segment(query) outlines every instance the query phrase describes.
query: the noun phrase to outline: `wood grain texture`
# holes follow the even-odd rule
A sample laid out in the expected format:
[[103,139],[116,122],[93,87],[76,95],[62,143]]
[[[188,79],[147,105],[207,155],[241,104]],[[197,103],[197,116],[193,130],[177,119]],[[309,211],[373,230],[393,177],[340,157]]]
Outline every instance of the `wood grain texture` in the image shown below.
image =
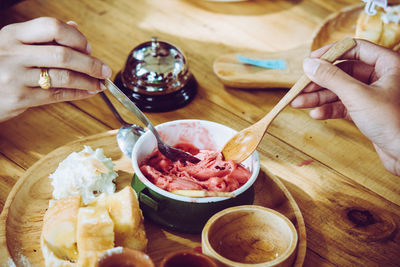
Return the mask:
[[[17,165],[13,162],[6,158],[5,156],[0,154],[0,195],[7,195],[11,191],[12,187],[16,182],[20,176],[24,173],[24,169]],[[0,214],[5,203],[5,199],[1,198],[0,201]]]
[[[222,55],[216,58],[213,64],[213,70],[215,74],[221,81],[224,85],[237,88],[265,89],[266,88],[285,88],[292,87],[294,83],[298,80],[303,73],[302,66],[302,61],[310,52],[310,44],[305,44],[298,47],[284,51],[268,52],[245,52]],[[267,60],[284,60],[286,65],[286,69],[270,69],[262,68],[243,63],[238,60],[238,55],[254,59]]]
[[313,41],[311,45],[311,50],[317,49],[325,45],[339,40],[346,37],[354,37],[356,32],[356,25],[357,19],[359,15],[362,11],[364,6],[363,4],[359,4],[344,8],[341,10],[332,14],[326,18],[324,22],[317,28],[313,35]]
[[[103,148],[106,156],[111,157],[116,165],[115,169],[119,175],[116,180],[118,190],[129,184],[134,173],[129,159],[121,153],[116,142],[116,130],[82,139],[59,148],[42,158],[26,171],[10,193],[3,211],[0,216],[0,251],[2,256],[0,260],[0,267],[7,263],[9,257],[14,260],[16,264],[23,265],[25,259],[33,266],[43,266],[43,261],[39,239],[43,223],[42,219],[52,193],[52,187],[48,176],[55,171],[59,163],[71,153],[82,150],[84,145],[88,145],[94,148]],[[254,186],[255,192],[254,204],[274,209],[288,217],[296,227],[299,238],[296,260],[294,266],[302,266],[306,250],[306,235],[304,221],[298,206],[289,192],[281,182],[263,168]],[[172,251],[193,248],[200,245],[200,235],[191,235],[168,232],[145,220],[146,231],[149,241],[147,252],[158,265],[162,258]],[[175,243],[179,243],[178,247]]]
[[[190,69],[197,79],[199,86],[198,96],[187,106],[171,112],[145,114],[156,124],[177,119],[205,119],[224,124],[236,130],[241,130],[258,121],[280,100],[287,90],[277,88],[267,91],[226,88],[214,74],[212,66],[215,59],[221,55],[246,52],[257,53],[284,51],[311,42],[313,35],[331,14],[353,4],[360,4],[359,0],[326,1],[320,0],[257,0],[238,3],[215,3],[198,0],[134,0],[105,1],[97,0],[69,1],[32,0],[22,2],[8,10],[0,11],[0,26],[41,16],[53,16],[65,21],[74,20],[91,43],[94,56],[101,58],[111,66],[115,74],[122,68],[129,52],[133,47],[155,35],[160,39],[171,42],[183,50],[187,57]],[[387,172],[383,167],[372,145],[351,122],[341,120],[315,121],[309,118],[307,110],[297,110],[287,107],[273,122],[258,148],[265,166],[281,179],[299,205],[305,219],[308,245],[305,266],[393,266],[400,261],[398,254],[399,235],[397,230],[388,240],[374,241],[363,239],[349,231],[352,227],[337,223],[346,220],[343,216],[344,210],[355,205],[383,217],[390,224],[387,214],[399,225],[400,188],[397,177]],[[120,127],[118,122],[98,95],[90,99],[30,109],[19,117],[0,125],[1,178],[0,203],[4,203],[9,190],[23,171],[54,149],[76,139]],[[345,35],[351,35],[353,25],[343,24],[337,32],[335,26],[329,27],[334,34],[341,33],[336,39],[332,35],[322,36],[326,42],[341,39]],[[177,249],[188,248],[183,243],[187,239],[166,234],[169,244]],[[124,118],[135,123],[140,122],[111,97]],[[310,165],[297,166],[303,162],[312,160]]]
[[[290,89],[268,113],[256,123],[245,129],[235,134],[225,145],[222,150],[222,153],[225,159],[240,162],[244,161],[247,158],[255,151],[262,138],[270,125],[279,113],[296,98],[311,81],[304,73]],[[339,41],[323,54],[320,58],[326,61],[332,63],[334,62],[345,53],[356,46],[356,41],[352,38],[348,37]]]

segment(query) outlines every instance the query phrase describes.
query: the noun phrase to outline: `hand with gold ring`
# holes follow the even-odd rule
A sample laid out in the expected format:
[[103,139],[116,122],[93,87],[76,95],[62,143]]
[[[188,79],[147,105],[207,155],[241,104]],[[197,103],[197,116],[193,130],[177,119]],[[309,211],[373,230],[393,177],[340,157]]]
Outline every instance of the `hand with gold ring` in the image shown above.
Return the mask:
[[30,107],[38,106],[57,102],[78,100],[90,97],[105,89],[100,80],[111,77],[111,69],[100,60],[90,55],[91,48],[86,38],[77,28],[76,24],[72,22],[65,23],[54,18],[44,17],[31,20],[26,22],[7,25],[0,30],[0,122],[18,115]]
[[46,68],[43,68],[40,73],[40,79],[39,77],[38,85],[43,89],[49,89],[51,86],[51,82],[50,77]]

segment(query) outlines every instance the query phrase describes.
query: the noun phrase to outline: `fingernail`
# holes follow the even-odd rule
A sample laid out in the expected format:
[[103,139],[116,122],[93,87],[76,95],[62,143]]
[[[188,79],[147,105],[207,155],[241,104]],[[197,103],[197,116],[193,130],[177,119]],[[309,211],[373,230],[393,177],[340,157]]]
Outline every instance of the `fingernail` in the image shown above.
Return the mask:
[[316,59],[309,58],[305,58],[303,62],[303,66],[304,72],[308,75],[313,76],[315,75],[320,64],[320,62]]
[[300,106],[300,99],[296,98],[291,102],[291,104],[290,105],[295,108]]
[[78,24],[74,21],[70,20],[72,21],[68,21],[67,24],[77,27],[78,27]]
[[107,89],[103,83],[101,81],[100,83],[100,87],[101,91],[103,91]]
[[89,95],[90,94],[93,95],[99,93],[96,91],[87,91]]
[[92,50],[91,46],[89,42],[87,42],[87,45],[86,50],[88,54],[91,54]]
[[103,63],[102,70],[102,75],[104,78],[108,78],[111,77],[112,73],[112,71],[110,67],[104,64]]
[[312,109],[309,113],[310,117],[314,118],[312,119],[316,119],[320,118],[320,113],[316,110],[318,109]]

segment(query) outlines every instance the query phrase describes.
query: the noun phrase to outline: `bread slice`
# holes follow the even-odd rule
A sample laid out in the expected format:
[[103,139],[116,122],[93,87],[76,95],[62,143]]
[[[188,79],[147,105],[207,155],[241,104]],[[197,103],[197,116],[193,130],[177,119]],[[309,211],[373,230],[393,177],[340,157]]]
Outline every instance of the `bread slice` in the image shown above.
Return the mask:
[[98,258],[103,252],[114,247],[114,245],[145,251],[148,242],[143,222],[144,220],[135,191],[129,185],[119,192],[109,195],[103,194],[90,203],[86,206],[82,206],[81,197],[77,195],[57,200],[51,200],[49,208],[45,214],[41,238],[41,244],[43,255],[45,259],[46,266],[63,267],[82,266],[86,267],[95,266]]
[[116,246],[123,246],[144,251],[147,246],[147,240],[143,224],[143,216],[139,206],[138,198],[134,190],[129,186],[127,186],[117,193],[107,195],[106,200],[107,209],[114,223],[115,241]]
[[383,31],[379,44],[388,48],[393,49],[400,43],[400,25],[397,24],[393,22],[386,24],[384,24]]
[[116,245],[139,250],[143,251],[147,251],[146,250],[148,242],[143,222],[136,228],[135,228],[134,232],[128,235],[124,236],[125,235],[120,235],[119,239],[116,241]]
[[76,234],[77,230],[76,228],[78,212],[81,204],[81,197],[78,195],[68,197],[58,200],[51,200],[49,207],[44,216],[44,222],[41,237],[41,246],[46,265],[47,266],[70,266],[70,264],[78,260],[78,255]]
[[399,48],[400,40],[400,25],[393,22],[388,23],[384,23],[381,18],[385,11],[383,9],[379,9],[377,13],[373,17],[363,12],[360,14],[357,21],[355,37],[368,40],[382,46],[392,49],[396,52]]
[[384,24],[381,19],[381,13],[379,12],[373,16],[371,16],[365,13],[366,12],[361,12],[361,13],[358,18],[356,26],[356,33],[355,37],[358,38],[365,39],[378,44],[381,38],[383,32],[383,28]]
[[77,224],[77,244],[79,255],[78,266],[93,266],[100,254],[106,250],[114,247],[114,224],[110,217],[106,208],[103,204],[97,206],[83,207],[79,208]]
[[76,263],[69,260],[62,259],[55,255],[52,250],[49,249],[49,248],[42,238],[41,239],[41,246],[42,254],[45,260],[45,266],[50,267],[75,267],[76,265]]

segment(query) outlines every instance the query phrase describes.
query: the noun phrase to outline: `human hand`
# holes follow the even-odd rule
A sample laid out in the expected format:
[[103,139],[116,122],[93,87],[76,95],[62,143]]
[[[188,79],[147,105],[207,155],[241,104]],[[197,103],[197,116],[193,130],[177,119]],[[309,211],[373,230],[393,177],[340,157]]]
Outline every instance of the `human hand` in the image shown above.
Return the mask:
[[[89,97],[106,88],[98,80],[111,77],[111,69],[100,60],[90,56],[91,48],[86,38],[77,28],[74,22],[64,23],[56,19],[42,17],[25,22],[7,25],[0,30],[0,122],[18,115],[30,107],[43,105],[56,102],[77,100]],[[51,88],[47,90],[41,89],[38,84],[41,68],[48,68],[51,84]]]
[[295,108],[315,108],[309,113],[312,118],[320,120],[339,118],[351,119],[364,135],[371,140],[386,169],[396,175],[400,176],[400,55],[392,51],[363,40],[357,40],[357,46],[345,54],[341,59],[346,60],[335,66],[318,58],[328,50],[331,44],[311,53],[311,57],[304,60],[303,64],[304,72],[313,82],[304,89],[303,93],[292,101],[291,106]]

